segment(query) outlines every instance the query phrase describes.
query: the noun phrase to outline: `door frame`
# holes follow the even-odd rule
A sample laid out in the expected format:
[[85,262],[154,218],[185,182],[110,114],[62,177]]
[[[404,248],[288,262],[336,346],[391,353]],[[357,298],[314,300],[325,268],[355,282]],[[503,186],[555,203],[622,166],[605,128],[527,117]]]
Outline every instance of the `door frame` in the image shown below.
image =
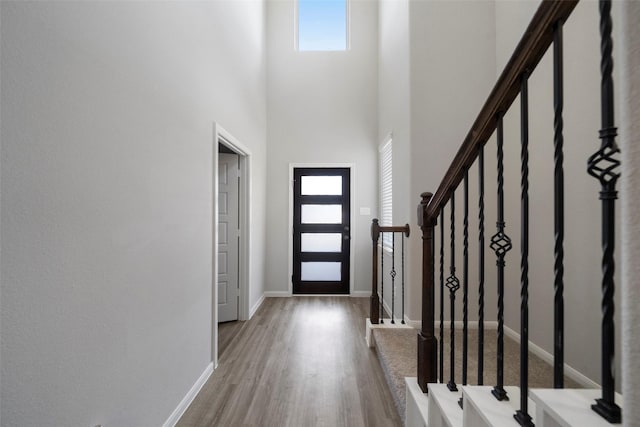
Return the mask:
[[288,222],[288,296],[304,296],[304,294],[293,294],[293,236],[294,222],[293,218],[294,200],[294,168],[345,168],[349,169],[350,179],[350,222],[351,224],[349,245],[350,249],[349,264],[350,262],[349,275],[349,294],[339,294],[342,296],[354,294],[355,275],[354,248],[354,243],[356,239],[355,212],[355,196],[354,192],[355,184],[355,163],[289,163],[289,197]]
[[211,348],[213,365],[217,368],[218,354],[218,261],[218,235],[217,230],[218,220],[218,163],[219,159],[218,152],[218,144],[222,144],[239,155],[240,186],[239,191],[239,230],[240,234],[239,245],[239,275],[238,279],[239,287],[239,305],[238,310],[239,320],[248,320],[251,316],[250,310],[251,258],[251,163],[252,159],[250,150],[215,121],[214,123],[213,156],[213,182],[212,197],[213,201],[212,248],[213,261],[212,266],[212,344]]

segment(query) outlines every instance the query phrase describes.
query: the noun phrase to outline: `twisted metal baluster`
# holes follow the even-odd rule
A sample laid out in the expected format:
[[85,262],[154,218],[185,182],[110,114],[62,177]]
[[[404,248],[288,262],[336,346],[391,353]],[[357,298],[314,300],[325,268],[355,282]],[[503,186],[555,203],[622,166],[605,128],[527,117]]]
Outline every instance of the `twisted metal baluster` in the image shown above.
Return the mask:
[[455,193],[452,193],[450,201],[451,214],[450,219],[451,223],[450,227],[451,233],[450,237],[451,241],[450,270],[450,275],[446,280],[446,285],[450,293],[450,315],[451,319],[450,328],[450,380],[447,385],[448,389],[453,392],[457,391],[457,387],[454,380],[455,374],[455,298],[455,293],[460,287],[459,280],[455,275],[455,197]]
[[520,95],[521,103],[521,314],[520,367],[520,409],[515,412],[514,417],[521,426],[530,427],[534,425],[531,417],[528,413],[528,284],[528,280],[529,224],[529,187],[528,176],[529,172],[528,163],[528,142],[529,138],[528,131],[528,80],[529,74],[526,70],[521,77],[521,91]]
[[484,345],[484,263],[484,246],[485,242],[484,233],[484,146],[481,146],[478,159],[479,183],[479,212],[478,216],[479,222],[478,228],[479,264],[478,319],[478,385],[483,385]]
[[554,28],[554,229],[555,233],[554,256],[554,388],[564,388],[564,374],[563,370],[564,360],[564,304],[563,300],[564,284],[563,280],[564,270],[564,184],[563,161],[563,21],[558,21]]
[[[468,234],[468,170],[466,168],[464,178],[464,197],[463,220],[463,327],[462,374],[462,385],[467,385],[467,367],[468,345]],[[463,399],[461,396],[458,403],[461,408],[463,407]]]
[[602,126],[600,132],[601,148],[588,159],[588,173],[599,180],[601,187],[600,198],[602,202],[602,247],[603,251],[602,266],[603,275],[602,282],[603,297],[602,302],[602,396],[591,408],[611,423],[621,423],[621,410],[614,400],[615,387],[614,356],[615,339],[614,316],[614,299],[615,284],[614,280],[615,262],[614,258],[615,240],[615,199],[617,198],[616,183],[620,175],[617,171],[621,163],[617,158],[619,149],[615,141],[617,130],[614,124],[614,98],[612,74],[613,66],[612,52],[613,44],[611,34],[612,28],[611,15],[611,1],[600,0],[601,63],[601,92]]
[[463,211],[464,215],[463,224],[463,349],[462,372],[462,384],[467,386],[467,366],[468,344],[468,239],[469,235],[468,228],[469,224],[468,215],[468,190],[468,169],[464,176],[464,206]]
[[380,305],[381,303],[380,316],[380,324],[384,323],[384,255],[385,257],[384,250],[384,232],[380,231],[380,236],[382,244],[381,257],[381,270],[380,274],[381,278],[381,300]]
[[402,270],[402,317],[401,324],[405,324],[405,319],[404,321],[405,313],[405,236],[403,232],[402,236],[401,245],[402,254],[401,252]]
[[505,227],[504,214],[504,192],[503,188],[504,184],[503,147],[503,112],[498,112],[497,137],[497,220],[496,224],[497,228],[497,233],[492,236],[490,247],[496,253],[497,261],[497,283],[498,299],[497,304],[498,308],[497,345],[497,383],[491,393],[499,400],[508,400],[507,392],[504,389],[504,371],[503,373],[504,363],[504,279],[505,255],[512,248],[511,239],[504,232]]
[[390,271],[392,290],[392,298],[391,311],[392,309],[391,318],[391,324],[395,324],[395,279],[396,275],[395,266],[395,232],[392,232],[392,267]]
[[444,382],[443,370],[444,362],[443,363],[444,355],[444,280],[444,206],[440,212],[440,288],[440,329],[439,336],[440,340],[439,353],[439,373],[440,383]]

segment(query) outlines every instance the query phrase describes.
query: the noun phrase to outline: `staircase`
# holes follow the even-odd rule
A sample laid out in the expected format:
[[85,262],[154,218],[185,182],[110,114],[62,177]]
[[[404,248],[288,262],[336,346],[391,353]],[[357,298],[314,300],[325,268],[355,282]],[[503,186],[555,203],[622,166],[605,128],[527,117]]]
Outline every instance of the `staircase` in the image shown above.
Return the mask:
[[[623,399],[616,393],[614,304],[617,182],[621,163],[614,116],[611,0],[599,0],[600,34],[600,146],[582,157],[570,159],[587,165],[583,176],[589,175],[597,180],[601,216],[598,224],[591,224],[583,231],[600,251],[601,273],[577,282],[575,278],[565,279],[565,222],[563,29],[579,0],[543,0],[477,117],[435,193],[424,192],[418,207],[418,224],[422,233],[422,323],[417,335],[417,377],[405,377],[405,422],[408,427],[492,427],[496,426],[593,427],[621,424]],[[594,285],[600,288],[601,328],[588,328],[594,345],[579,350],[600,355],[601,383],[597,388],[575,389],[565,381],[565,280],[572,290]],[[542,252],[539,245],[532,244],[537,253],[529,253],[530,242],[544,234],[553,235],[553,243],[546,250],[553,253],[552,280],[537,280],[536,286],[549,286],[554,294],[533,303],[549,307],[547,316],[554,315],[548,339],[552,343],[553,389],[530,383],[529,298],[529,262]],[[552,138],[532,138],[532,143],[553,145],[553,167],[536,166],[535,172],[551,171],[543,203],[549,206],[548,211],[529,203],[529,121],[536,127],[536,120],[529,117],[529,81],[547,50],[551,50],[553,83]],[[515,301],[505,302],[505,289],[518,294],[519,326],[518,386],[506,381],[505,310],[515,306]],[[370,327],[375,328],[384,304],[384,281],[378,296],[377,248],[380,232],[403,232],[402,227],[389,227],[385,230],[375,222],[372,226],[373,248],[373,274]],[[487,198],[497,206],[485,225],[485,180],[485,146],[495,141],[496,151],[495,167],[487,168],[497,191],[487,191]],[[477,290],[477,342],[472,345],[469,339],[470,314],[469,303],[470,289]],[[489,312],[492,322],[485,322],[485,282],[497,296],[497,312]],[[553,230],[530,229],[537,216],[553,212]],[[484,334],[489,323],[495,323],[495,352],[489,354],[485,348]],[[518,114],[520,137],[514,139],[508,119]],[[514,184],[510,181],[519,181],[519,201],[504,189]],[[470,206],[478,221],[473,231],[469,228]],[[519,280],[505,267],[519,264]],[[444,312],[448,314],[449,342],[446,346]],[[484,375],[484,367],[496,366],[495,375]],[[439,297],[439,328],[436,328],[436,297]],[[520,105],[516,114],[508,114],[517,98]],[[470,201],[469,182],[478,189]],[[514,143],[518,144],[519,163],[512,152]],[[471,360],[476,354],[477,360],[472,380]],[[470,262],[478,271],[470,278]],[[519,239],[508,234],[519,228]],[[396,271],[392,263],[391,276],[393,282]],[[462,297],[456,310],[456,298],[460,293]],[[574,266],[567,268],[567,276],[575,270]],[[454,338],[461,333],[461,343]],[[581,214],[574,212],[566,218]]]
[[[428,384],[428,394],[423,393],[418,385],[416,377],[406,377],[406,427],[484,427],[519,426],[513,415],[519,408],[520,395],[518,386],[505,386],[505,388],[511,400],[498,401],[491,392],[493,386],[461,386],[459,392],[451,392],[445,384]],[[534,424],[540,427],[608,427],[612,425],[591,409],[591,405],[601,394],[601,389],[529,389],[528,407]],[[616,393],[615,401],[622,408],[622,396]],[[459,400],[462,396],[463,408],[459,407]]]

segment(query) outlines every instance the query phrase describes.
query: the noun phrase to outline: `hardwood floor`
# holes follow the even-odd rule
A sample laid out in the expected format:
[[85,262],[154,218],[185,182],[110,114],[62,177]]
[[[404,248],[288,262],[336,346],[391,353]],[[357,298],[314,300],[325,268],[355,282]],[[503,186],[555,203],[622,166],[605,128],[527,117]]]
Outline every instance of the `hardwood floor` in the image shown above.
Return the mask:
[[230,322],[224,322],[218,324],[218,344],[219,358],[222,358],[225,352],[230,346],[233,341],[241,332],[247,323],[243,321],[232,321]]
[[364,324],[368,309],[369,300],[365,298],[335,297],[293,297],[289,298],[268,298],[250,321],[245,323],[220,358],[219,365],[178,424],[179,427],[235,426],[294,426],[376,426],[393,427],[402,425],[374,350],[367,348],[364,339]]

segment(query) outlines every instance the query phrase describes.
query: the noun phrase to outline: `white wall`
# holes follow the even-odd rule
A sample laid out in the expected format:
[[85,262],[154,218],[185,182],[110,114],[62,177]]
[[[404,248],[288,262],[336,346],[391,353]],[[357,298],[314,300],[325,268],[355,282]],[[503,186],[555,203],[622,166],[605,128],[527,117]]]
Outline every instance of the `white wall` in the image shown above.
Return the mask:
[[90,426],[157,426],[163,423],[211,361],[212,279],[212,231],[213,121],[218,122],[253,151],[253,242],[254,278],[252,303],[262,295],[266,158],[264,11],[262,2],[154,3],[2,3],[2,176],[1,246],[2,294],[2,426]]
[[[409,39],[409,0],[381,0],[379,4],[379,45],[378,68],[378,142],[383,143],[391,133],[393,137],[393,225],[402,225],[413,222],[411,234],[419,233],[419,229],[415,225],[415,198],[410,193],[410,77],[409,72],[410,62]],[[406,241],[405,291],[407,301],[420,297],[419,287],[414,284],[420,281],[419,276],[412,281],[408,273],[409,245]],[[385,271],[383,272],[385,284],[385,299],[389,307],[391,303],[391,282],[387,268],[393,262],[391,257],[385,250]],[[400,253],[401,242],[397,239],[396,286],[400,296],[402,279]],[[396,317],[400,318],[402,310],[402,299],[396,298],[395,303]],[[400,238],[399,233],[396,238]]]
[[[412,1],[409,6],[411,50],[411,189],[409,198],[415,212],[421,193],[427,191],[435,193],[439,184],[495,82],[495,33],[494,2],[456,1]],[[421,234],[418,229],[414,212],[410,225],[417,231],[412,236],[410,272],[414,285],[418,286],[421,279]],[[476,231],[477,182],[472,178],[478,175],[473,168],[470,189],[470,236],[470,252],[475,250],[477,239]],[[472,255],[469,272],[470,282],[470,319],[475,319],[477,311],[477,284],[476,255]],[[460,190],[457,195],[457,234],[458,240],[457,277],[462,279],[461,249],[462,223],[462,199]],[[491,274],[488,254],[486,302],[487,307],[495,307],[495,292],[489,287]],[[411,319],[420,319],[421,298],[417,297],[409,301],[409,311]],[[449,236],[449,212],[447,208],[446,215],[445,236]],[[488,197],[486,203],[488,219],[493,204]],[[487,236],[493,223],[489,218],[485,223]],[[462,294],[461,290],[457,294],[457,307],[461,308]],[[436,293],[436,317],[439,317],[439,297]],[[439,266],[436,260],[436,281],[439,288]],[[449,275],[448,260],[445,266],[445,278]],[[490,178],[486,178],[487,192],[491,191],[489,186]],[[487,321],[493,311],[486,311]],[[448,314],[448,291],[445,306]],[[439,237],[439,224],[435,232]],[[440,243],[436,240],[436,253]],[[488,162],[491,157],[487,151]]]
[[[355,163],[355,175],[352,180],[355,196],[355,222],[352,226],[355,256],[355,283],[351,284],[351,291],[366,291],[371,289],[371,254],[370,224],[377,210],[377,155],[378,139],[377,116],[377,34],[378,16],[377,3],[369,1],[351,1],[351,45],[349,50],[340,52],[299,52],[294,49],[295,12],[293,0],[267,2],[268,98],[268,170],[267,291],[288,292],[291,280],[288,273],[288,256],[286,252],[291,236],[289,230],[289,163]],[[359,207],[370,207],[372,215],[359,216]]]

